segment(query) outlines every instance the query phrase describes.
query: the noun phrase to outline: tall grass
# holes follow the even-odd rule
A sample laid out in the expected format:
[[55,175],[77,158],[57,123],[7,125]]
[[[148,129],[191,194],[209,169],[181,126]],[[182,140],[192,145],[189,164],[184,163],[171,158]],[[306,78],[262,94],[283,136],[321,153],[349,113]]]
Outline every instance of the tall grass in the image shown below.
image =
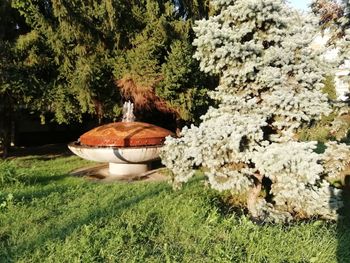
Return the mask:
[[286,262],[350,262],[350,228],[346,225],[320,221],[302,222],[290,226],[274,225],[259,226],[253,223],[244,215],[228,208],[223,204],[220,194],[205,187],[200,177],[194,180],[180,191],[175,191],[166,183],[121,183],[101,184],[70,176],[69,171],[88,163],[75,157],[66,157],[51,159],[36,157],[27,157],[0,163],[1,182],[0,189],[0,202],[7,202],[0,210],[0,262]]

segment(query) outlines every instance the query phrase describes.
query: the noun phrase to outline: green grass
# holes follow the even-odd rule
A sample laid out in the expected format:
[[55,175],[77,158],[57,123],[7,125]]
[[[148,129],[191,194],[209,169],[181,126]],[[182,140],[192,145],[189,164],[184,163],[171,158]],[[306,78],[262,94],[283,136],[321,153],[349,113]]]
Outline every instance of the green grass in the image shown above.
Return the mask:
[[307,223],[298,223],[292,226],[270,225],[261,226],[253,224],[246,216],[236,214],[223,205],[219,193],[205,188],[200,178],[193,180],[180,191],[175,191],[166,183],[124,183],[100,184],[67,175],[73,169],[84,166],[88,163],[76,157],[62,157],[51,159],[32,156],[14,159],[8,162],[0,161],[0,262],[232,262],[350,262],[350,227],[319,221],[314,221]]

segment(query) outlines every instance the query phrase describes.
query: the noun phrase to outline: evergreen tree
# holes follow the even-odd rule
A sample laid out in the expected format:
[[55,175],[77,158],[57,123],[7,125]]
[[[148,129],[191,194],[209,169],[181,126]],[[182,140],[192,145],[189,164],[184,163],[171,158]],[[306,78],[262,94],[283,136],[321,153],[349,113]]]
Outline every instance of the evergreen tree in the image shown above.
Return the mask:
[[[346,146],[333,145],[323,154],[316,154],[316,142],[299,142],[296,137],[296,130],[304,123],[309,123],[331,113],[326,94],[322,94],[323,80],[326,72],[319,53],[312,49],[311,44],[316,33],[317,28],[313,18],[304,16],[291,9],[281,0],[211,0],[217,11],[217,15],[198,21],[194,29],[196,34],[194,44],[197,48],[195,56],[200,62],[202,71],[220,75],[220,85],[209,95],[219,103],[218,108],[210,108],[206,114],[201,117],[202,123],[197,127],[183,128],[181,138],[168,138],[162,154],[162,162],[173,171],[175,186],[185,182],[194,175],[195,168],[201,168],[208,178],[210,186],[221,191],[228,190],[233,194],[247,195],[247,207],[252,217],[270,221],[280,221],[289,220],[294,217],[305,218],[313,216],[320,216],[324,218],[335,218],[337,209],[342,205],[338,190],[330,186],[329,180],[336,173],[331,173],[332,167],[329,163],[337,156],[334,152],[341,152],[348,157],[350,152]],[[338,165],[340,171],[344,165],[345,161]]]
[[31,91],[29,85],[24,85],[21,79],[24,73],[21,69],[22,61],[18,59],[15,42],[18,36],[27,32],[28,29],[17,11],[11,8],[11,1],[7,0],[0,1],[0,151],[3,157],[6,157],[10,143],[10,138],[11,128],[13,121],[14,112],[17,111],[20,105],[26,103],[30,98]]
[[340,49],[340,64],[344,63],[344,61],[350,59],[350,2],[347,0],[338,1],[334,0],[314,0],[311,5],[314,13],[318,16],[321,29],[329,31],[330,37],[328,44],[332,46]]
[[[350,2],[345,0],[341,1],[329,0],[314,0],[311,6],[313,11],[317,16],[319,21],[320,29],[326,32],[328,39],[327,47],[337,50],[337,58],[336,70],[342,69],[342,75],[336,77],[343,82],[348,82],[350,86],[350,69],[347,75],[344,74],[350,66]],[[327,125],[329,131],[330,129],[332,138],[348,141],[349,137],[348,131],[350,126],[349,116],[350,118],[349,98],[349,94],[348,92],[346,103],[337,103],[333,104],[333,121],[329,123],[321,123],[323,131],[327,131]]]
[[[81,120],[84,114],[96,115],[100,121],[104,118],[115,118],[120,115],[122,100],[132,100],[139,113],[156,110],[170,113],[179,119],[192,120],[196,116],[197,104],[201,107],[206,99],[202,96],[193,95],[198,90],[200,94],[205,94],[207,77],[199,73],[198,66],[191,56],[187,55],[182,59],[184,64],[180,66],[185,74],[189,70],[183,67],[189,66],[198,77],[182,81],[182,86],[173,92],[175,97],[168,97],[169,84],[174,90],[176,85],[165,74],[169,73],[167,64],[174,59],[167,57],[182,56],[174,53],[173,48],[179,43],[186,52],[192,37],[191,24],[194,18],[200,18],[207,15],[208,11],[207,1],[114,0],[85,1],[75,0],[51,0],[39,1],[13,0],[13,4],[22,14],[32,29],[31,36],[36,37],[35,46],[45,46],[47,58],[53,64],[47,65],[51,75],[45,84],[47,87],[42,94],[40,107],[54,112],[58,122],[69,122],[73,120]],[[185,107],[179,108],[179,101],[187,103]],[[32,55],[28,50],[27,55]]]

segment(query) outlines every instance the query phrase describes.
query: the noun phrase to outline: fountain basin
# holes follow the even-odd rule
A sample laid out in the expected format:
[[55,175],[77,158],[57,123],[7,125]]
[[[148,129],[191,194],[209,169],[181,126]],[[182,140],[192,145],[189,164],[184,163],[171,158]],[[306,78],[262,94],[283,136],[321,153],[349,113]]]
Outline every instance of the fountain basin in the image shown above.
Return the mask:
[[70,143],[68,147],[71,151],[80,157],[89,160],[99,162],[105,162],[109,163],[109,176],[125,178],[126,177],[132,177],[148,171],[149,163],[155,160],[159,159],[159,154],[166,136],[173,136],[172,132],[154,125],[141,122],[115,122],[92,129],[81,136],[77,142]]
[[128,147],[146,147],[153,146],[162,145],[164,141],[166,136],[173,135],[173,133],[163,128],[150,124],[142,122],[116,122],[97,127],[87,132],[80,136],[80,142],[82,145],[93,146],[110,146],[127,148]]
[[76,142],[68,144],[68,148],[74,153],[80,157],[89,160],[98,162],[119,163],[144,163],[148,162],[153,161],[159,158],[159,153],[162,146],[146,147],[132,147],[128,148],[112,147],[94,147],[82,145]]
[[68,144],[68,148],[75,154],[84,159],[99,162],[109,162],[109,170],[110,176],[130,176],[135,175],[146,172],[148,169],[148,163],[155,160],[159,159],[159,153],[162,146],[134,147],[125,148],[117,147],[97,147],[82,145],[76,142]]

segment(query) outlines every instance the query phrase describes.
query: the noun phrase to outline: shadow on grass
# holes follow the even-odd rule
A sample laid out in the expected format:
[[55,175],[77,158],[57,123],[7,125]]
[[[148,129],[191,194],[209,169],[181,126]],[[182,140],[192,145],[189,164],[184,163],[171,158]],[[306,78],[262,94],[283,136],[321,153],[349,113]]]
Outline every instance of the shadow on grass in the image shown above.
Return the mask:
[[37,160],[41,159],[42,160],[48,160],[60,157],[64,157],[73,155],[69,150],[66,144],[49,144],[51,145],[47,145],[32,147],[19,148],[15,147],[11,148],[9,154],[9,159],[17,158],[19,157],[23,158],[27,160],[33,159]]
[[63,183],[61,181],[67,178],[72,178],[72,176],[68,174],[57,174],[59,175],[45,176],[41,176],[29,175],[31,176],[23,175],[13,175],[9,176],[6,178],[1,178],[0,174],[0,179],[3,179],[2,181],[0,180],[0,189],[4,187],[12,187],[16,188],[16,186],[21,185],[27,187],[31,186],[34,187],[34,186],[41,187],[48,185],[54,184],[55,182],[59,183]]
[[19,192],[14,195],[14,201],[16,202],[20,201],[21,202],[30,202],[34,199],[41,198],[45,198],[52,194],[53,193],[57,193],[64,194],[68,189],[69,191],[70,186],[66,185],[62,185],[56,186],[58,185],[51,185],[53,186],[48,186],[43,189],[38,190],[34,191],[35,190],[23,191]]
[[60,181],[65,179],[66,178],[72,177],[71,175],[67,174],[57,174],[59,175],[43,176],[34,176],[32,175],[25,178],[25,183],[32,186],[35,185],[46,185],[51,183]]
[[337,238],[338,242],[337,253],[337,261],[340,263],[345,263],[350,262],[350,175],[346,175],[344,182],[343,196],[344,206],[341,212],[344,217],[343,218],[339,220],[337,228]]
[[106,207],[96,209],[87,215],[81,217],[72,222],[63,226],[60,226],[55,228],[51,228],[47,230],[43,230],[37,238],[32,240],[28,242],[19,243],[16,249],[17,250],[11,249],[11,258],[10,262],[14,260],[20,259],[23,254],[34,250],[45,245],[49,241],[54,239],[58,239],[63,240],[68,236],[76,229],[84,225],[97,221],[102,218],[108,218],[115,217],[123,211],[131,207],[136,205],[146,199],[151,198],[166,190],[171,188],[163,184],[161,184],[154,188],[136,196],[119,201],[112,202]]

